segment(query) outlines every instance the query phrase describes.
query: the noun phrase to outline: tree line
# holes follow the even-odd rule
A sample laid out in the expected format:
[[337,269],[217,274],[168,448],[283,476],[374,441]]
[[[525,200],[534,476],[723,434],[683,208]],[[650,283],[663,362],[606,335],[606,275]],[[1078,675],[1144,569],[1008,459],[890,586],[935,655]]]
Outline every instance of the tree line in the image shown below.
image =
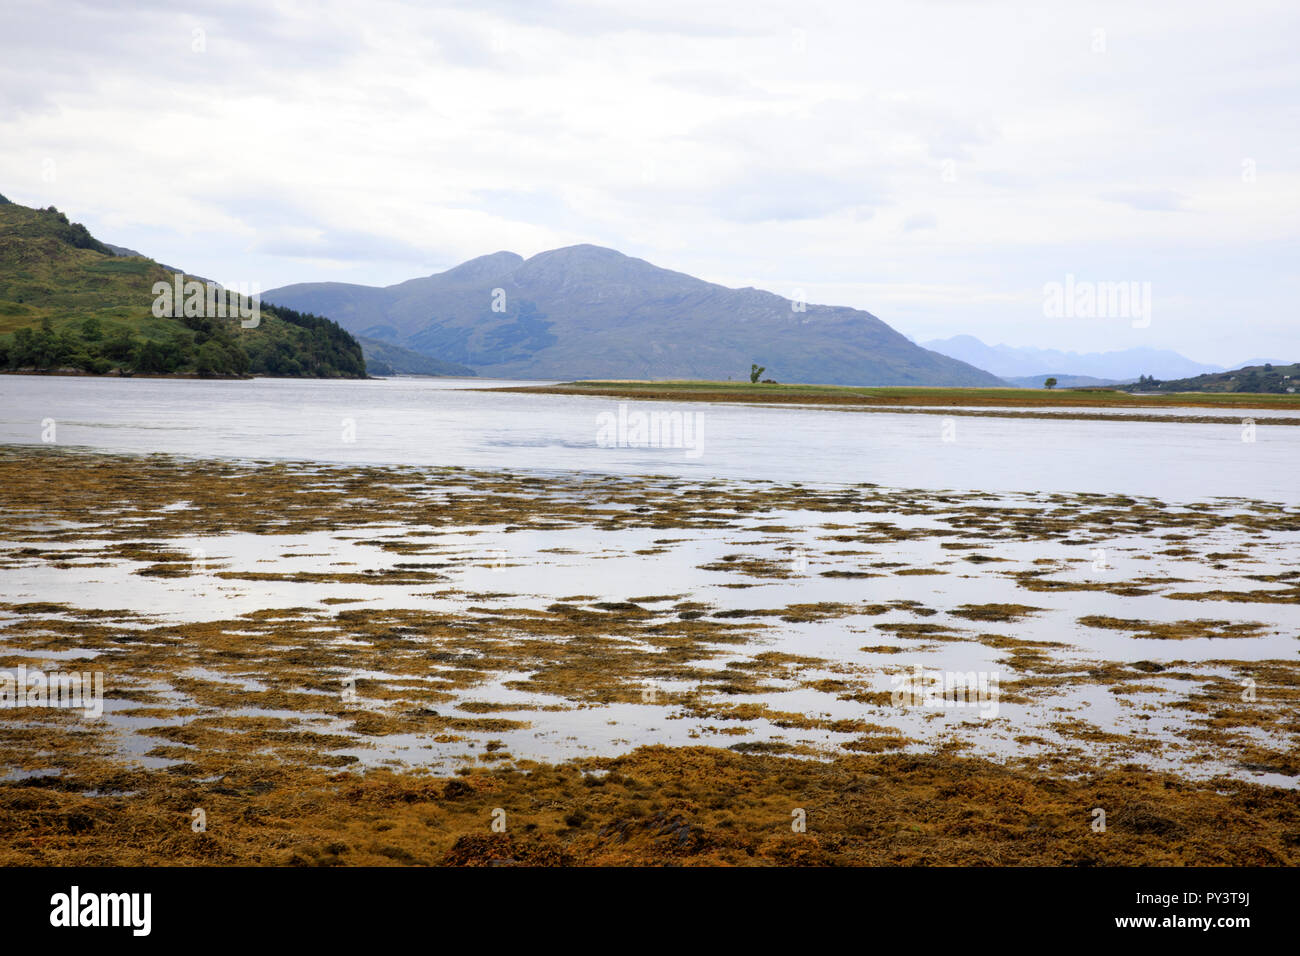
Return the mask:
[[0,369],[45,371],[70,368],[98,375],[116,371],[122,374],[196,374],[202,377],[261,375],[289,377],[364,377],[367,372],[359,343],[338,324],[326,318],[281,307],[263,305],[262,312],[279,318],[285,324],[265,323],[240,335],[238,325],[227,320],[186,316],[161,339],[139,335],[127,325],[91,317],[56,328],[47,317],[37,326],[17,329],[9,341],[0,340]]

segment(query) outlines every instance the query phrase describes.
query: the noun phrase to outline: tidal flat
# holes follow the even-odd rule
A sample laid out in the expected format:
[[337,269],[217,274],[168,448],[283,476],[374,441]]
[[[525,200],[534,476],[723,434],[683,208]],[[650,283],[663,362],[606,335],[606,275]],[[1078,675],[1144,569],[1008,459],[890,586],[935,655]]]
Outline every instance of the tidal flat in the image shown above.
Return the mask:
[[[578,473],[190,459],[6,446],[0,454],[0,669],[102,671],[104,717],[50,709],[0,708],[0,862],[40,864],[717,863],[753,864],[1295,864],[1300,858],[1300,569],[1300,508],[1234,497],[1175,502],[1130,495],[954,491]],[[995,675],[995,701],[910,704],[900,692],[928,672]]]

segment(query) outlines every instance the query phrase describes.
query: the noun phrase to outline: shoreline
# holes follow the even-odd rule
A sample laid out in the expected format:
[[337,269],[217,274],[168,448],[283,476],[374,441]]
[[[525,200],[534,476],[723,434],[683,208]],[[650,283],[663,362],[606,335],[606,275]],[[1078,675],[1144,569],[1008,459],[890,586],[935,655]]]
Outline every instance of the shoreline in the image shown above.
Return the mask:
[[[1121,392],[999,388],[879,387],[783,385],[753,385],[706,382],[616,382],[589,381],[545,386],[511,386],[499,391],[536,394],[579,395],[657,401],[718,402],[812,406],[831,406],[844,410],[880,410],[926,412],[926,409],[897,406],[936,406],[951,414],[981,414],[959,406],[990,408],[1082,407],[1147,408],[1279,409],[1300,411],[1300,395],[1280,395],[1275,398],[1259,393],[1176,393],[1165,396],[1136,396]],[[1047,417],[1092,417],[1123,420],[1179,420],[1170,416],[1104,416],[1058,413]],[[1300,423],[1300,419],[1286,419],[1287,424]]]
[[379,380],[386,377],[368,375],[359,377],[341,376],[285,376],[263,375],[216,375],[204,376],[197,373],[139,373],[123,374],[117,369],[99,374],[76,368],[62,368],[57,370],[11,369],[0,369],[0,375],[60,378],[123,379],[221,381],[250,381],[262,378],[271,379],[329,381],[368,381]]
[[[903,492],[877,487],[819,489],[705,480],[526,475],[479,470],[139,458],[14,447],[0,448],[0,507],[13,518],[0,533],[0,564],[77,602],[0,601],[0,669],[71,659],[108,672],[105,723],[0,711],[0,805],[13,837],[0,862],[237,863],[282,865],[547,863],[1293,865],[1300,860],[1300,766],[1296,757],[1300,668],[1281,651],[1244,653],[1295,605],[1300,572],[1250,581],[1249,570],[1300,525],[1300,511],[1256,503],[1234,514],[1123,496]],[[1003,672],[1007,729],[891,706],[888,673],[984,658]],[[1079,576],[1091,543],[1135,537],[1175,553],[1137,575]],[[1172,621],[1097,617],[1098,610],[1154,599],[1170,602]],[[691,587],[668,590],[645,570],[679,564],[673,556],[695,555]],[[582,569],[619,566],[632,584],[605,588]],[[1084,706],[1099,691],[1120,705],[1113,725]],[[544,590],[529,568],[581,572]],[[1060,627],[1079,618],[1088,647],[1066,647]],[[788,546],[804,540],[809,570],[789,566]],[[1158,717],[1182,728],[1155,738],[1141,729]],[[1236,682],[1249,674],[1259,699],[1244,707]],[[207,833],[190,832],[191,807],[207,809]],[[346,674],[359,674],[352,702],[337,691]],[[1099,804],[1110,817],[1105,835],[1090,827]],[[100,580],[107,604],[75,582]],[[789,829],[796,809],[807,813],[806,833]],[[510,819],[505,833],[490,830],[495,809]],[[939,598],[972,574],[982,583]],[[1210,559],[1221,569],[1189,580]]]

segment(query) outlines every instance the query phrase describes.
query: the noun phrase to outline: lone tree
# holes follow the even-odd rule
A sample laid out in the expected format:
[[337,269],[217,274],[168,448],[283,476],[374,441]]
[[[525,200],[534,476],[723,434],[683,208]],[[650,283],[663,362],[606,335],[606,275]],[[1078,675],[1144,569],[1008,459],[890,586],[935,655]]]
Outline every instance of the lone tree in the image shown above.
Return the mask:
[[751,383],[759,383],[761,377],[766,368],[752,363],[750,373]]
[[1054,377],[1047,377],[1044,383],[1044,387],[1049,390],[1054,388],[1057,384],[1058,380]]

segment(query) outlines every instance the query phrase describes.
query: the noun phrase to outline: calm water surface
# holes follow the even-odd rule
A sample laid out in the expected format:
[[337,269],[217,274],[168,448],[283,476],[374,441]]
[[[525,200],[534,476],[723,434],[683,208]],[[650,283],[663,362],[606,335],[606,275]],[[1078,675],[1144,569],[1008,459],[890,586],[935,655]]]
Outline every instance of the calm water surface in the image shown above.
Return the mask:
[[[1257,414],[1252,442],[1239,421],[1210,424],[1086,421],[880,413],[709,403],[626,402],[629,411],[682,411],[701,429],[698,452],[683,448],[601,447],[598,443],[599,415],[618,412],[619,400],[599,397],[532,395],[489,390],[514,383],[487,380],[400,378],[365,381],[262,379],[231,381],[0,376],[0,444],[40,444],[53,419],[55,444],[122,452],[166,452],[197,457],[275,458],[347,463],[431,465],[673,475],[823,484],[869,482],[892,487],[1002,491],[1117,492],[1183,500],[1231,496],[1300,504],[1300,427],[1268,425],[1267,414]],[[1204,409],[1188,409],[1187,414],[1234,414]]]

